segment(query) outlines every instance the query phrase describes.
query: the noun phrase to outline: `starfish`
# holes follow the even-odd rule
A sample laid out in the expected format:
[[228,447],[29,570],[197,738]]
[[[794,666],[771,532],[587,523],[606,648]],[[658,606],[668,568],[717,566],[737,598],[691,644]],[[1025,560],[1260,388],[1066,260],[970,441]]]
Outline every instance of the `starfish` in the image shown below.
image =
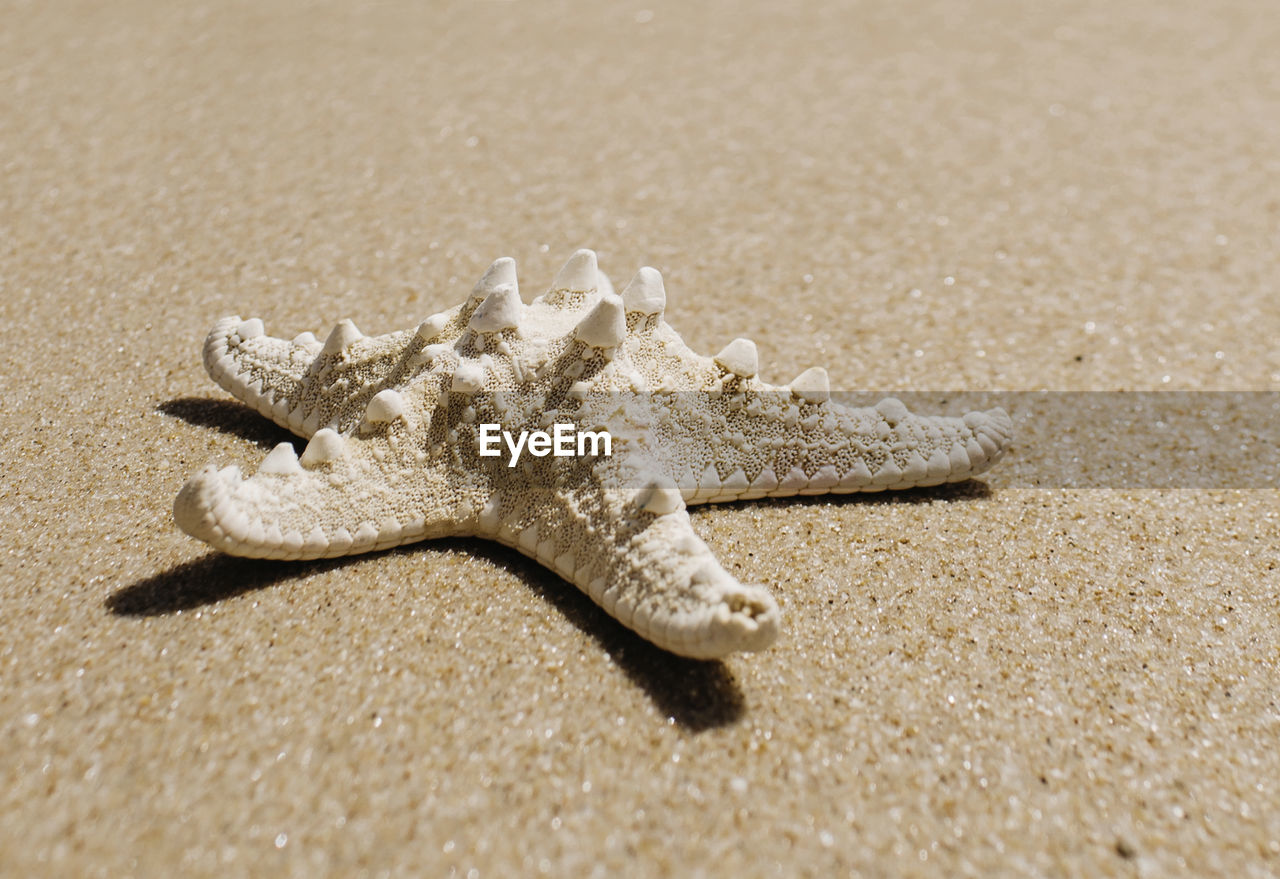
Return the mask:
[[184,484],[175,502],[174,517],[184,531],[231,555],[284,559],[312,559],[375,551],[436,536],[479,536],[514,547],[580,588],[618,621],[665,650],[700,659],[765,648],[775,640],[781,622],[777,603],[763,586],[741,583],[724,569],[693,529],[686,508],[700,503],[928,486],[968,479],[998,459],[1011,439],[1011,420],[1001,408],[951,417],[918,416],[891,397],[870,408],[849,408],[832,400],[826,371],[810,368],[784,387],[759,380],[757,348],[749,339],[735,339],[713,358],[694,353],[664,319],[666,294],[660,273],[647,266],[617,295],[590,250],[580,250],[566,263],[549,290],[526,305],[519,295],[513,259],[495,261],[461,305],[426,318],[417,328],[368,337],[345,319],[321,342],[309,332],[288,340],[267,336],[260,318],[218,320],[204,343],[203,362],[215,382],[258,412],[309,441],[300,457],[290,442],[277,445],[248,479],[235,467],[207,467]]

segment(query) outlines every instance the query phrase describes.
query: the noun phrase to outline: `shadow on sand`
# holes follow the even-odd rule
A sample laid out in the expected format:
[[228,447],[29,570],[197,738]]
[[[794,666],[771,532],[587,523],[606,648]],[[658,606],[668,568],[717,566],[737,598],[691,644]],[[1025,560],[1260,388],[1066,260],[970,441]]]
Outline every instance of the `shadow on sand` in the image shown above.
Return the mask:
[[195,397],[181,397],[158,404],[157,411],[199,427],[210,428],[234,435],[264,448],[269,449],[280,442],[291,441],[304,446],[305,442],[295,435],[237,401]]
[[[513,550],[485,541],[466,539],[433,540],[431,549],[456,550],[484,558],[514,573],[579,629],[592,638],[626,676],[650,698],[658,709],[684,728],[694,732],[732,724],[744,714],[744,697],[729,668],[722,662],[685,659],[659,649],[617,623],[576,588]],[[115,615],[129,617],[164,616],[221,602],[244,594],[343,566],[349,559],[296,562],[238,558],[221,553],[211,553],[119,589],[105,600],[106,609]],[[421,552],[423,548],[410,546],[386,551],[403,553]]]

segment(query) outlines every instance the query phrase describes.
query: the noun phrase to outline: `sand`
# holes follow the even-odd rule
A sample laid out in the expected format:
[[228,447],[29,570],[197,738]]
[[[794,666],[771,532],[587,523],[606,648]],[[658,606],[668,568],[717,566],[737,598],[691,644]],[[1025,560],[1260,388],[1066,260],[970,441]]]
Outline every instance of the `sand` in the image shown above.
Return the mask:
[[702,664],[657,652],[545,569],[497,545],[451,540],[323,564],[258,563],[217,555],[173,526],[170,504],[186,477],[207,462],[254,464],[283,433],[218,391],[198,362],[203,333],[222,314],[257,315],[286,337],[352,317],[368,333],[405,327],[458,300],[494,256],[515,256],[530,297],[577,246],[593,246],[616,279],[650,263],[666,275],[670,320],[696,350],[713,352],[738,334],[755,338],[772,382],[824,363],[836,388],[882,391],[1274,391],[1280,387],[1280,152],[1280,22],[1268,2],[832,3],[533,2],[167,4],[7,3],[0,38],[0,430],[0,873],[17,876],[818,875],[1266,876],[1280,874],[1280,526],[1276,489],[1251,489],[1247,461],[1231,488],[1029,487],[1017,468],[1052,452],[1053,437],[1036,436],[980,483],[895,496],[743,504],[699,511],[694,524],[733,574],[772,587],[786,620],[782,640],[766,652]]

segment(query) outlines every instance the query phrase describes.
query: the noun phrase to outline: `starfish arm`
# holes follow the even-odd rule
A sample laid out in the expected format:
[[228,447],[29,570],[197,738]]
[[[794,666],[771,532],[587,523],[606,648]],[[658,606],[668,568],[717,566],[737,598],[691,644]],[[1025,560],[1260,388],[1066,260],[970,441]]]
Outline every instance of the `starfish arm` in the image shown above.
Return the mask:
[[[987,469],[1003,454],[1012,436],[1012,422],[1002,409],[970,412],[961,417],[923,416],[910,413],[901,402],[890,397],[869,408],[850,408],[831,400],[827,373],[820,368],[807,370],[786,386],[773,386],[757,378],[758,356],[753,342],[737,338],[712,359],[693,352],[662,320],[638,326],[630,353],[640,380],[630,384],[651,394],[659,444],[687,504],[770,497],[909,488],[965,480]],[[632,395],[623,382],[615,380],[614,391]]]
[[[615,619],[663,649],[688,657],[704,659],[765,648],[775,640],[779,626],[779,611],[773,598],[762,586],[744,585],[722,568],[707,545],[696,534],[677,491],[664,491],[656,501],[652,491],[596,488],[573,491],[535,491],[522,503],[519,493],[507,494],[480,517],[479,533],[514,547],[576,585]],[[642,508],[646,505],[660,509],[660,513]]]
[[488,490],[481,480],[468,484],[449,477],[444,469],[416,462],[418,455],[387,428],[371,437],[343,437],[329,428],[317,432],[299,460],[289,442],[278,445],[263,461],[257,473],[245,479],[235,465],[218,470],[211,466],[193,476],[182,488],[173,506],[176,523],[186,532],[232,555],[282,559],[312,559],[368,552],[428,538],[471,535],[474,516]]
[[869,408],[851,408],[829,400],[804,400],[783,389],[767,387],[723,395],[717,407],[724,422],[705,451],[706,461],[695,463],[680,485],[689,503],[717,502],[766,497],[879,491],[936,485],[968,479],[984,471],[1003,455],[1012,437],[1012,422],[1002,408],[969,412],[962,417],[926,416],[910,413],[900,401],[890,397]]
[[307,439],[326,425],[346,432],[359,421],[370,399],[380,390],[400,383],[428,363],[420,354],[424,343],[416,331],[402,331],[375,337],[364,337],[348,320],[338,324],[324,344],[307,332],[290,341],[265,335],[260,319],[243,320],[236,315],[218,321],[207,336],[202,356],[208,374],[229,393],[277,424]]

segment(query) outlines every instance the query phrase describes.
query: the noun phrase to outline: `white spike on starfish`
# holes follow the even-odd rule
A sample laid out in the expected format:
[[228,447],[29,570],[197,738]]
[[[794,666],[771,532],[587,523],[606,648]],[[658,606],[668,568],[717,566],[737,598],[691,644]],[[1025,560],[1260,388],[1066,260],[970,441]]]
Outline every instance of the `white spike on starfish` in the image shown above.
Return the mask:
[[575,328],[575,337],[589,346],[600,348],[614,348],[622,342],[626,333],[626,324],[622,300],[616,296],[605,296],[600,299]]
[[829,377],[825,369],[821,367],[814,367],[804,371],[790,383],[790,388],[795,395],[810,403],[821,403],[829,399],[830,393]]
[[[289,559],[328,557],[375,550],[435,536],[477,535],[513,546],[577,585],[618,620],[667,650],[704,659],[772,643],[780,626],[777,605],[764,587],[742,584],[724,570],[691,526],[686,505],[756,498],[904,488],[966,479],[993,464],[1010,440],[1011,420],[999,409],[953,418],[916,416],[893,398],[865,410],[831,402],[827,373],[815,367],[781,388],[759,380],[757,348],[745,338],[730,342],[714,359],[693,353],[662,318],[666,295],[659,272],[644,267],[618,297],[598,270],[594,252],[580,250],[567,263],[548,292],[527,306],[519,298],[513,260],[496,260],[460,307],[428,318],[414,329],[366,338],[348,320],[338,324],[322,346],[310,333],[288,341],[267,336],[260,320],[223,319],[214,327],[203,349],[206,367],[217,383],[267,417],[310,440],[300,457],[286,444],[276,447],[247,480],[236,468],[206,469],[186,483],[175,502],[175,519],[185,531],[231,554]],[[569,455],[550,454],[562,428],[571,428],[579,442]]]
[[731,373],[740,377],[747,378],[755,376],[758,371],[758,352],[755,344],[751,340],[739,338],[729,343],[714,359],[716,363]]
[[370,426],[374,426],[393,423],[396,419],[407,419],[407,406],[402,395],[394,389],[384,389],[375,394],[367,406],[365,416],[365,423]]
[[580,249],[568,260],[557,275],[551,287],[552,292],[561,291],[586,292],[596,290],[599,285],[596,253],[587,249]]
[[509,286],[518,291],[518,282],[515,261],[507,256],[494,261],[481,277],[472,290],[471,299],[476,302],[482,300],[499,287],[504,286]]
[[661,315],[665,309],[666,295],[663,280],[660,273],[651,267],[642,267],[624,289],[622,295],[627,312],[645,315]]
[[[364,338],[362,334],[351,320],[344,320],[335,325],[323,345],[322,353],[330,355],[339,354],[354,342]],[[260,320],[257,325],[262,326]]]
[[470,328],[481,333],[493,333],[516,328],[519,324],[522,305],[516,286],[504,284],[493,289],[474,311],[469,322]]

